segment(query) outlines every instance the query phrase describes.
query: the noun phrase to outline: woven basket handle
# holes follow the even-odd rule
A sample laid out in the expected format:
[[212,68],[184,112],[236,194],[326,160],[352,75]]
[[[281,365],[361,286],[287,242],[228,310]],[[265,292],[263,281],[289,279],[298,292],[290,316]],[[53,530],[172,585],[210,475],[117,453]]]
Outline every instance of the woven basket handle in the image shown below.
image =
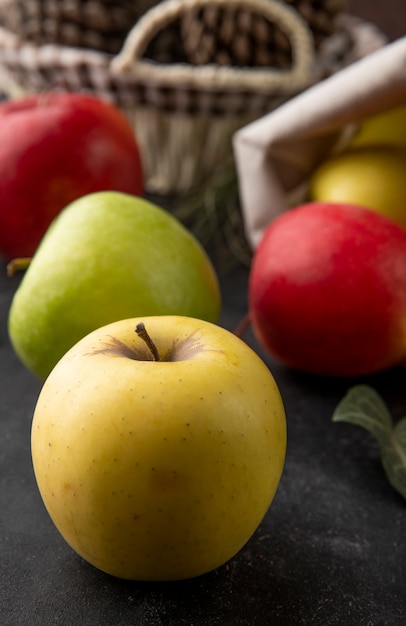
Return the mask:
[[[111,62],[111,71],[116,74],[130,74],[140,81],[154,84],[212,90],[225,89],[239,91],[269,92],[275,90],[292,93],[310,83],[314,56],[313,37],[306,23],[295,10],[277,0],[164,0],[144,13],[127,35],[121,51]],[[288,70],[267,67],[262,68],[248,69],[212,64],[204,65],[193,65],[185,63],[162,64],[142,58],[148,43],[166,26],[189,11],[209,5],[220,7],[229,7],[233,5],[237,8],[244,8],[254,11],[281,27],[290,40],[292,51],[292,67]]]

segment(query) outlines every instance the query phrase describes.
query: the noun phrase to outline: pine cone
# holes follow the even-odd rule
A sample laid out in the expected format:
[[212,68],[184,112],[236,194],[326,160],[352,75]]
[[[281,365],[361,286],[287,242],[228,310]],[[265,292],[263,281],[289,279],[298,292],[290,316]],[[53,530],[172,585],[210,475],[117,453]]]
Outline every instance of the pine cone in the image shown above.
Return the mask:
[[[213,6],[208,2],[206,6],[191,11],[182,18],[181,33],[187,60],[198,65],[213,63],[224,65],[243,66],[269,66],[283,69],[292,66],[292,48],[288,37],[279,25],[262,16],[247,9],[234,6],[225,7]],[[345,0],[281,0],[295,9],[307,23],[314,36],[315,50],[319,49],[322,42],[335,31],[335,17],[344,10]]]
[[296,10],[307,23],[313,34],[315,45],[315,51],[319,50],[324,40],[333,34],[335,30],[336,17],[347,9],[347,0],[282,0]]

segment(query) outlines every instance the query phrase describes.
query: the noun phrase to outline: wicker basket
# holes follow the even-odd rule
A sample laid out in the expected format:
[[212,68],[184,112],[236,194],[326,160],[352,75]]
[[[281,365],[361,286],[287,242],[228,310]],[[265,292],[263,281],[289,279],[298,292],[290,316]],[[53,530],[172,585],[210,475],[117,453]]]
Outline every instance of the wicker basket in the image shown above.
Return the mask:
[[[0,29],[0,90],[7,96],[16,97],[58,87],[69,90],[90,92],[119,106],[132,122],[141,148],[145,170],[147,191],[160,194],[189,193],[219,174],[232,159],[231,137],[237,129],[271,110],[297,93],[384,43],[377,31],[366,37],[359,23],[349,20],[340,26],[338,36],[332,39],[327,47],[316,56],[312,36],[307,24],[293,9],[277,0],[164,0],[146,11],[136,22],[117,55],[96,50],[63,45],[34,43],[5,28]],[[236,13],[236,7],[258,14],[281,29],[290,39],[292,64],[289,68],[223,66],[214,64],[197,66],[186,61],[165,63],[150,57],[157,39],[168,32],[179,32],[183,15],[208,3]]]
[[105,52],[118,53],[128,33],[128,26],[135,23],[149,8],[156,4],[156,0],[0,0],[0,23],[5,29],[18,35],[21,39],[41,45],[51,43],[99,50]]

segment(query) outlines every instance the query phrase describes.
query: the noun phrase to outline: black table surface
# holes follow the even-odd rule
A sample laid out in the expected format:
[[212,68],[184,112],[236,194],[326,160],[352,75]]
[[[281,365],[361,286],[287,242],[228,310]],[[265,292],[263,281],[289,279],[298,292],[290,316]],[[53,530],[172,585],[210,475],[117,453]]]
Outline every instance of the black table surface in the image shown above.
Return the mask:
[[[7,333],[7,319],[10,303],[21,277],[5,278],[5,262],[0,262],[0,625],[5,626],[83,625],[88,626],[246,626],[286,625],[404,626],[406,622],[406,503],[387,483],[380,461],[378,445],[368,433],[354,426],[332,423],[331,416],[336,405],[354,381],[318,378],[291,371],[264,353],[249,330],[245,338],[267,363],[274,375],[284,399],[288,424],[288,447],[285,468],[275,500],[258,530],[244,548],[230,562],[211,573],[192,580],[173,583],[142,583],[119,580],[102,573],[86,563],[69,548],[51,522],[40,499],[33,473],[30,452],[30,430],[32,414],[41,385],[19,362],[10,345]],[[247,269],[242,267],[222,278],[224,306],[220,324],[233,331],[246,311]],[[369,383],[382,395],[396,419],[406,414],[406,365],[355,382]],[[381,20],[391,39],[404,34],[406,3],[392,0],[387,2],[353,2],[355,14]]]
[[[37,490],[30,457],[30,423],[40,384],[19,362],[9,343],[6,327],[9,304],[20,278],[7,279],[0,271],[0,625],[5,626],[29,625],[146,626],[250,626],[302,624],[376,626],[404,626],[406,622],[405,566],[406,562],[406,503],[387,483],[380,463],[378,446],[369,434],[357,427],[330,421],[334,408],[353,381],[320,378],[297,373],[280,365],[263,352],[249,331],[244,339],[265,359],[275,377],[284,399],[288,424],[288,448],[285,468],[277,495],[268,513],[256,533],[236,557],[215,572],[184,582],[151,584],[118,580],[102,573],[86,563],[67,546],[50,521]],[[246,311],[247,269],[240,268],[223,280],[224,309],[220,323],[233,331]],[[406,411],[406,368],[402,366],[363,380],[380,392],[397,419]]]

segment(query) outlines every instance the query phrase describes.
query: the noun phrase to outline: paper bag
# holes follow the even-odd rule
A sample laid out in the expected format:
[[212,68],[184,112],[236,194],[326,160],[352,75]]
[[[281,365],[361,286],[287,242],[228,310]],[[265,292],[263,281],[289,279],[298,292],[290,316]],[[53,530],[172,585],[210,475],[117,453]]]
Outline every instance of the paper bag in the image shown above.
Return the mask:
[[369,116],[406,103],[406,36],[374,52],[307,90],[270,113],[237,131],[233,138],[233,147],[238,179],[239,191],[246,236],[252,249],[256,248],[266,227],[275,217],[300,201],[303,187],[314,169],[332,149],[348,127]]

